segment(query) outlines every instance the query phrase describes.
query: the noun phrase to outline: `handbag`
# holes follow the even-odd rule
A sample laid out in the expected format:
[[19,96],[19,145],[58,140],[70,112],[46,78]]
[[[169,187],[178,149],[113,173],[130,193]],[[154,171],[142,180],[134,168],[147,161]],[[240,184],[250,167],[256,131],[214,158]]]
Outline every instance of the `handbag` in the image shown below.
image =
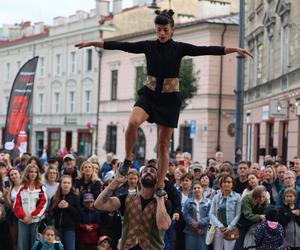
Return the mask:
[[239,238],[239,231],[237,227],[235,227],[235,228],[225,233],[224,234],[224,239],[227,240],[231,241],[236,240]]
[[198,228],[196,231],[199,236],[201,236],[205,234],[205,229],[201,228]]
[[216,226],[214,224],[210,224],[209,227],[209,228],[206,235],[205,243],[208,245],[212,244],[212,242],[213,242],[216,230]]

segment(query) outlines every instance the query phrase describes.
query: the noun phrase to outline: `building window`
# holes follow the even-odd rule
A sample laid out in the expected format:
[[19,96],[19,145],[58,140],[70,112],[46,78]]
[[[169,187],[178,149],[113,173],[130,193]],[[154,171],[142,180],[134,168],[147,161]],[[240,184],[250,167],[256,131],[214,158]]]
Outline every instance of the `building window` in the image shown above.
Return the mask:
[[193,141],[190,137],[190,126],[189,124],[185,124],[180,126],[179,143],[180,148],[184,151],[182,152],[188,152],[192,154]]
[[256,75],[257,85],[261,83],[262,77],[262,62],[263,50],[263,46],[262,44],[258,44],[257,46],[257,50],[256,65]]
[[57,153],[60,149],[60,133],[59,129],[54,130],[56,131],[48,131],[48,141],[49,151],[50,155],[56,155]]
[[6,80],[9,80],[10,78],[10,63],[6,63]]
[[135,91],[135,99],[137,99],[138,95],[137,96],[137,92],[144,84],[146,79],[146,75],[145,68],[144,66],[137,66],[136,69],[136,74]]
[[252,124],[247,124],[247,149],[246,149],[247,154],[246,158],[247,156],[247,161],[251,161],[252,162],[253,155],[252,154],[253,138]]
[[60,94],[61,93],[58,92],[54,93],[54,107],[55,113],[58,113],[60,108]]
[[40,157],[42,156],[44,145],[44,132],[42,131],[38,131],[34,134],[36,134],[36,155]]
[[91,91],[87,90],[86,92],[85,90],[85,111],[86,113],[90,113],[91,111]]
[[269,80],[273,79],[274,75],[274,39],[273,35],[270,35],[268,41],[268,80]]
[[74,113],[74,98],[75,94],[74,91],[70,91],[72,92],[69,92],[69,109],[70,113]]
[[117,126],[115,125],[109,124],[111,125],[107,125],[106,143],[106,151],[107,153],[112,152],[115,154],[116,154],[117,138]]
[[87,49],[87,55],[86,53],[87,58],[86,63],[87,61],[86,67],[87,71],[91,71],[92,69],[92,49]]
[[281,58],[281,62],[283,73],[284,74],[288,72],[288,52],[289,54],[288,46],[288,32],[289,34],[288,24],[286,24],[286,25],[282,27],[282,43]]
[[45,73],[45,62],[44,57],[40,57],[39,59],[40,65],[40,76],[41,78],[44,77]]
[[39,112],[40,114],[44,112],[44,94],[39,94]]
[[71,73],[75,73],[76,67],[76,52],[72,51],[74,52],[70,52],[70,65],[69,72]]
[[56,75],[60,75],[61,73],[61,55],[59,54],[57,54],[55,58],[55,73]]
[[118,75],[118,70],[112,70],[111,73],[111,100],[116,100],[117,98],[117,91]]
[[[252,88],[253,87],[254,75],[254,60],[252,59],[247,60],[249,61],[249,88]],[[250,53],[253,54],[254,52],[254,50],[250,50]]]
[[269,137],[267,137],[268,143],[268,153],[269,155],[273,155],[274,138],[274,123],[268,123],[267,130],[267,134],[268,132],[267,136]]

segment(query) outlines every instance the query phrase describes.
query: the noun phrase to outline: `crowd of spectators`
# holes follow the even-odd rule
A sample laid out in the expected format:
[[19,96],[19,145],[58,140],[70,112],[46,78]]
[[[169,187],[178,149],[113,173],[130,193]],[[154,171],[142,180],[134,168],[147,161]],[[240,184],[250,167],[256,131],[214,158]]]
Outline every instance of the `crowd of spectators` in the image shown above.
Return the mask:
[[[165,233],[156,235],[162,238],[166,250],[204,250],[208,249],[223,250],[260,249],[300,249],[300,157],[294,157],[288,166],[270,156],[266,156],[263,164],[241,161],[236,167],[229,161],[225,161],[222,152],[217,152],[214,157],[207,160],[205,165],[193,160],[190,153],[177,152],[170,161],[164,189],[167,193],[163,207],[172,221],[159,229]],[[69,250],[120,249],[122,239],[122,225],[124,228],[125,199],[146,191],[147,183],[143,181],[143,173],[146,177],[151,166],[155,169],[159,168],[156,159],[147,160],[142,167],[136,160],[124,180],[117,182],[119,161],[112,153],[107,154],[106,162],[100,163],[96,154],[87,159],[68,153],[60,156],[44,159],[42,163],[39,158],[26,153],[12,162],[8,153],[2,151],[0,161],[0,238],[2,248],[8,250],[65,249]],[[111,202],[113,209],[104,202],[107,190],[114,185],[112,197],[119,197],[117,204]],[[136,246],[128,249],[141,249],[142,242],[138,242]],[[155,199],[155,197],[150,197],[149,202]],[[96,199],[101,196],[101,201]],[[161,203],[157,198],[157,204]],[[149,240],[148,244],[154,244]]]

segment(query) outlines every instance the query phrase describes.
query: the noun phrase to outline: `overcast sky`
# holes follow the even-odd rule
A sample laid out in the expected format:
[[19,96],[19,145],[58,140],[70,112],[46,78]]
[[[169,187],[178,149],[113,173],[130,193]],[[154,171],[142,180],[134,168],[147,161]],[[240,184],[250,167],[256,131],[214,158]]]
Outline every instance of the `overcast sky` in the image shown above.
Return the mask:
[[[68,16],[74,14],[78,10],[83,10],[89,12],[89,10],[95,8],[95,0],[0,0],[0,28],[4,24],[10,24],[19,23],[23,21],[30,21],[35,22],[42,21],[49,25],[53,25],[53,17],[60,16]],[[124,0],[123,7],[127,7],[131,4],[132,0]]]

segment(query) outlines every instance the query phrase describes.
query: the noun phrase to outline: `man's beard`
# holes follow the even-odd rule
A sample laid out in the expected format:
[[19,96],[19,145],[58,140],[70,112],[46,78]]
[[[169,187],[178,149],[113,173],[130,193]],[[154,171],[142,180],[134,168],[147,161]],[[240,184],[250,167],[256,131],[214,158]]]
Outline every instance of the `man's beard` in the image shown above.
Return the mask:
[[149,188],[153,188],[156,184],[156,179],[149,178],[148,179],[146,175],[145,177],[141,179],[141,183],[144,187]]

